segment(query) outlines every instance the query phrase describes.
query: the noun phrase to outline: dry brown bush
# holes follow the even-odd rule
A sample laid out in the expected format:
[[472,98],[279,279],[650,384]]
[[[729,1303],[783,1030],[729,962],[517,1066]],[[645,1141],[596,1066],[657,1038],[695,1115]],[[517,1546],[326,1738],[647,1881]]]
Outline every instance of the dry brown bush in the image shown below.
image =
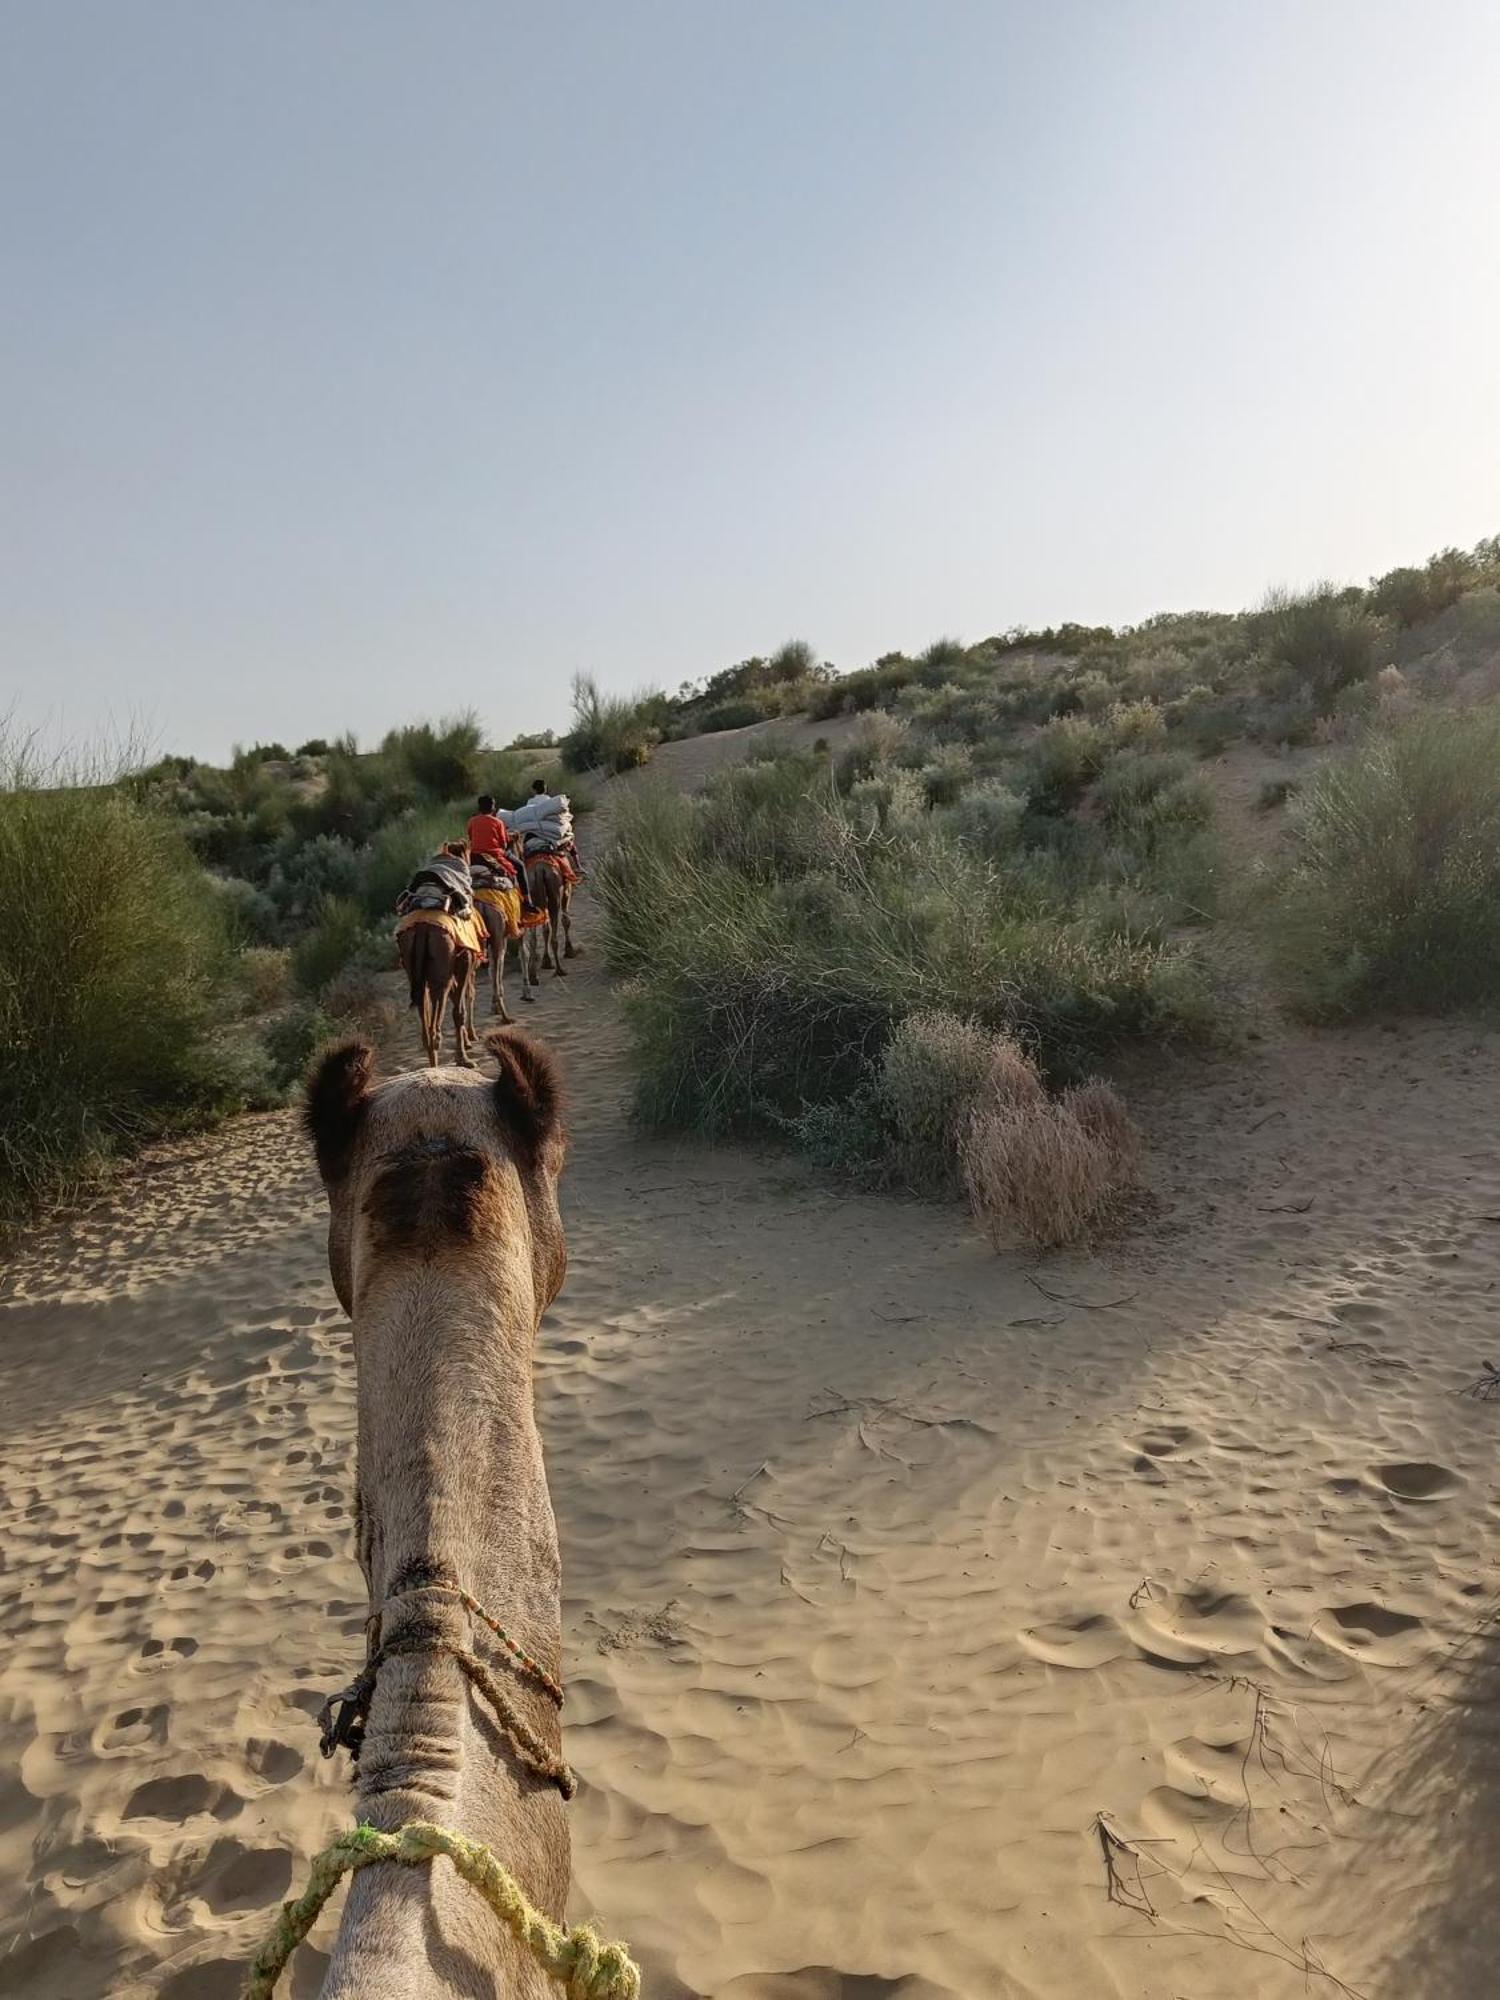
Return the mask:
[[1109,1220],[1133,1185],[1140,1155],[1139,1137],[1115,1091],[1098,1079],[1051,1098],[1021,1048],[998,1039],[989,1082],[964,1124],[960,1138],[961,1175],[974,1214],[999,1249],[1019,1236],[1039,1248],[1057,1248],[1085,1240]]

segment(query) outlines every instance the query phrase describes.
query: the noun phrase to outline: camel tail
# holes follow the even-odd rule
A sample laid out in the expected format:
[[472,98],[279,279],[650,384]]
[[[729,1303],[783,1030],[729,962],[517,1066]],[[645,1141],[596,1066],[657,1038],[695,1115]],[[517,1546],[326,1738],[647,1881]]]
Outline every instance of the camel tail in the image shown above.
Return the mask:
[[403,955],[409,982],[410,1006],[414,1008],[421,1006],[425,991],[427,962],[429,949],[428,926],[421,923],[405,934],[407,948]]

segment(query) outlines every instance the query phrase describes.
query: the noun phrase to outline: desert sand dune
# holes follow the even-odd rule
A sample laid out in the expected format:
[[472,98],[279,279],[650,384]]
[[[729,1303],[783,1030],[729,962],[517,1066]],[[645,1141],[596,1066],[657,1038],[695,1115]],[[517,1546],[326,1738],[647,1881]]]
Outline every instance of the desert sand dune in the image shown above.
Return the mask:
[[[1496,1449],[1500,1404],[1462,1393],[1499,1360],[1500,1166],[1493,1142],[1500,1036],[1456,1027],[1291,1039],[1135,1086],[1157,1164],[1152,1212],[1097,1259],[996,1259],[955,1211],[831,1190],[785,1160],[640,1140],[627,1123],[624,1030],[595,953],[529,1011],[570,1071],[574,1146],[565,1199],[572,1269],[538,1354],[542,1425],[563,1550],[577,1906],[633,1945],[655,2000],[1059,2000],[1490,1994],[1500,1947]],[[101,1202],[18,1245],[4,1279],[4,1648],[0,1655],[0,1991],[33,2000],[221,2000],[289,1886],[348,1812],[345,1772],[319,1762],[311,1715],[359,1658],[365,1593],[351,1553],[353,1366],[324,1265],[322,1195],[290,1113],[154,1153]],[[703,743],[663,757],[667,775],[701,776]],[[315,1994],[323,1958],[308,1947],[289,1991]]]

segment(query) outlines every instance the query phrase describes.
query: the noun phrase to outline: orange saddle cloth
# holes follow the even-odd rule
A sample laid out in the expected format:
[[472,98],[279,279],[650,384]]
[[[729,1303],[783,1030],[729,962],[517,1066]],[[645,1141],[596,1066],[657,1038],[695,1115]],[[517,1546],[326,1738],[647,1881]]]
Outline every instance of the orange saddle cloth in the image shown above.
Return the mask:
[[418,924],[426,923],[447,929],[458,946],[471,952],[482,962],[487,953],[488,937],[481,921],[474,914],[461,918],[439,910],[412,910],[400,919],[396,928],[396,936]]

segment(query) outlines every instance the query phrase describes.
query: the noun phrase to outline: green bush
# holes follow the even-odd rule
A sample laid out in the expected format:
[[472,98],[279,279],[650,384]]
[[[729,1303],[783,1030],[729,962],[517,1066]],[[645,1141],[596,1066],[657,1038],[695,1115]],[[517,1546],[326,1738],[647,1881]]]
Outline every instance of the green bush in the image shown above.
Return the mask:
[[1109,747],[1109,734],[1103,723],[1081,715],[1064,715],[1044,724],[1035,734],[1026,758],[1029,798],[1034,811],[1059,814],[1074,806],[1102,769]]
[[1275,955],[1290,997],[1313,1017],[1487,1006],[1500,1000],[1500,713],[1484,710],[1462,714],[1425,713],[1370,737],[1346,760],[1326,766],[1309,781],[1292,807],[1288,856],[1265,914]]
[[[48,787],[13,758],[0,791],[0,1213],[12,1216],[74,1187],[103,1161],[159,1133],[196,1123],[234,1105],[233,1086],[215,1072],[211,1050],[216,1012],[225,993],[230,957],[224,907],[196,865],[178,826],[122,788]],[[105,857],[100,867],[80,865],[85,855]]]
[[590,675],[578,675],[573,682],[574,724],[562,745],[564,763],[577,771],[599,769],[617,773],[646,764],[660,733],[646,711],[658,698],[649,694],[629,698],[604,694]]
[[1380,628],[1357,592],[1341,592],[1326,584],[1304,593],[1270,592],[1250,626],[1269,666],[1297,687],[1305,688],[1322,714],[1339,691],[1373,672],[1374,649]]
[[368,922],[375,923],[392,920],[397,899],[420,864],[434,854],[445,843],[462,837],[467,819],[463,809],[447,805],[433,805],[409,811],[379,830],[364,853],[359,893]]
[[381,755],[419,791],[438,801],[456,800],[478,793],[483,734],[473,711],[437,724],[420,723],[389,732],[381,745]]
[[346,1033],[346,1029],[314,1003],[304,1001],[287,1008],[266,1029],[263,1040],[274,1084],[284,1092],[301,1081],[315,1052],[323,1043],[331,1041]]
[[765,720],[768,711],[760,702],[748,697],[722,703],[704,712],[699,719],[699,730],[705,734],[716,733],[749,726]]
[[[1111,934],[1080,917],[1064,893],[1049,895],[950,838],[943,818],[928,812],[916,774],[886,767],[844,800],[816,774],[827,768],[811,758],[725,770],[697,802],[648,788],[619,804],[615,845],[594,878],[606,912],[609,963],[631,979],[628,1000],[640,1058],[639,1110],[647,1122],[708,1132],[760,1131],[835,1150],[851,1141],[842,1109],[866,1117],[867,1092],[883,1051],[907,1015],[936,1010],[1024,1036],[1048,1068],[1063,1076],[1082,1070],[1097,1052],[1132,1036],[1204,1033],[1211,1018],[1209,982],[1190,946]],[[867,809],[864,790],[906,785],[915,794],[915,818]]]
[[353,960],[366,943],[368,932],[364,910],[357,900],[347,897],[328,897],[322,903],[312,925],[292,946],[292,971],[297,988],[309,996],[317,995]]

